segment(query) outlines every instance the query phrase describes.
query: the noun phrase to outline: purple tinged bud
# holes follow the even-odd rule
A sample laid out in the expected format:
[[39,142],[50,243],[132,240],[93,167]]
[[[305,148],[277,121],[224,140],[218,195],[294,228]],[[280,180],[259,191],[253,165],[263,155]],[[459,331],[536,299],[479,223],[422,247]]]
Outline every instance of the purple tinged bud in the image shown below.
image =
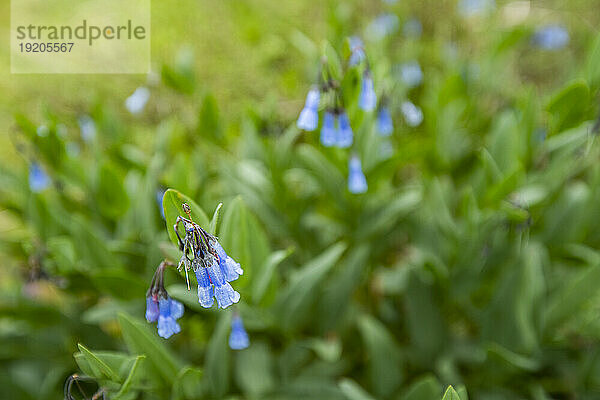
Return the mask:
[[150,296],[146,298],[146,311],[145,316],[148,322],[156,322],[158,318],[159,314],[158,300],[152,296]]

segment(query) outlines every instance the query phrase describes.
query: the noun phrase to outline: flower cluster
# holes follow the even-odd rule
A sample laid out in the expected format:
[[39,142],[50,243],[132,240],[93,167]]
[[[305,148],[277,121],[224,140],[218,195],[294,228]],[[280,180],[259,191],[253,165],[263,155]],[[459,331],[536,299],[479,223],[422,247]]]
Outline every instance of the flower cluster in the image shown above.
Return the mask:
[[180,332],[180,327],[176,320],[180,318],[184,312],[183,305],[179,302],[170,298],[164,286],[164,271],[167,266],[172,266],[174,265],[164,260],[158,267],[152,279],[150,287],[147,292],[146,297],[146,311],[145,315],[148,322],[157,322],[159,336],[166,339],[175,334]]
[[[188,272],[191,268],[195,272],[198,284],[198,296],[200,304],[206,308],[210,308],[216,299],[219,307],[226,308],[240,300],[240,294],[231,287],[230,283],[244,273],[239,263],[230,258],[226,253],[215,237],[207,232],[191,220],[191,210],[185,202],[182,206],[189,218],[178,216],[174,229],[179,242],[179,247],[183,254],[178,265],[179,270],[184,269],[189,290]],[[178,230],[179,224],[183,224],[185,231],[183,240]]]

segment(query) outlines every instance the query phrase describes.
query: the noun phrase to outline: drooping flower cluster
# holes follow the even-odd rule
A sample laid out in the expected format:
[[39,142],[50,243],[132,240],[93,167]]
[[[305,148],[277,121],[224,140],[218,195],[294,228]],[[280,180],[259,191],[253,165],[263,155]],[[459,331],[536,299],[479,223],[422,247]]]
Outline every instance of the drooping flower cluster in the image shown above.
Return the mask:
[[[184,269],[189,288],[188,270],[194,270],[198,284],[198,296],[200,304],[207,309],[213,305],[215,297],[220,308],[225,308],[239,301],[241,295],[231,287],[230,283],[244,273],[239,263],[230,258],[226,253],[215,237],[207,232],[191,220],[191,210],[185,202],[182,206],[189,218],[178,216],[174,229],[178,239],[180,249],[183,253],[178,266],[179,270]],[[178,229],[179,224],[183,224],[185,234],[182,240]]]
[[150,287],[147,292],[146,297],[146,311],[145,315],[148,322],[157,322],[158,331],[158,335],[166,339],[175,334],[180,332],[180,325],[175,321],[182,316],[184,311],[183,305],[179,302],[169,297],[168,293],[164,287],[164,271],[167,266],[172,266],[174,265],[164,260],[158,267],[152,279]]
[[232,316],[231,327],[231,332],[229,338],[229,345],[231,349],[236,350],[241,350],[246,348],[250,345],[248,335],[244,327],[242,319],[237,312],[234,312]]

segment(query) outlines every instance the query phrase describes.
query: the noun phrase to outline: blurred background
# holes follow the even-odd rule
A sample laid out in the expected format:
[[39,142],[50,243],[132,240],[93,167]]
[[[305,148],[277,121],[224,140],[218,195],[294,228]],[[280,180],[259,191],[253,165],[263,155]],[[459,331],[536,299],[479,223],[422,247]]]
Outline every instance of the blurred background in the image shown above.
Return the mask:
[[[90,377],[72,392],[75,399],[90,398],[98,389],[112,399],[441,399],[446,386],[453,385],[461,399],[597,399],[600,395],[600,227],[600,169],[596,123],[600,82],[599,0],[543,1],[462,0],[307,2],[181,0],[152,3],[152,73],[145,75],[11,75],[9,64],[9,1],[0,3],[1,27],[0,112],[0,397],[8,399],[62,399],[64,381],[73,373]],[[144,318],[145,294],[157,265],[165,258],[178,261],[180,254],[168,237],[161,198],[170,187],[209,220],[222,202],[216,232],[227,253],[242,264],[245,274],[231,285],[242,294],[240,303],[225,310],[202,308],[180,274],[170,269],[165,277],[167,292],[186,306],[179,333],[164,341]],[[352,149],[329,148],[320,144],[319,129],[306,133],[295,126],[307,93],[316,80],[323,55],[344,73],[343,88],[354,136]],[[361,37],[379,100],[390,112],[394,128],[390,137],[380,134],[378,111],[364,112],[355,105],[362,75],[347,65],[353,36]],[[228,346],[233,310],[241,315],[251,345],[236,351]],[[368,189],[360,194],[348,187],[350,157],[360,158]]]

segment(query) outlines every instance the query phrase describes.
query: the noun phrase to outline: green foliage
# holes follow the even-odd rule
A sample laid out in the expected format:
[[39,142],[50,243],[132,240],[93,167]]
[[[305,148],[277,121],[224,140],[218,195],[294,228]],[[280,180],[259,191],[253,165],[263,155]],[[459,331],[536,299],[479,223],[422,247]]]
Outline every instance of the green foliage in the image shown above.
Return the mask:
[[[600,83],[600,37],[571,20],[573,46],[551,54],[533,47],[528,37],[541,15],[534,13],[521,23],[506,22],[510,8],[488,17],[462,18],[446,2],[368,6],[350,2],[322,5],[270,4],[254,1],[232,5],[226,2],[205,11],[217,21],[233,21],[234,39],[215,56],[203,48],[184,48],[170,61],[159,59],[160,82],[148,83],[152,95],[145,111],[136,117],[125,113],[119,94],[101,92],[63,108],[50,102],[39,114],[23,106],[14,117],[13,142],[20,155],[0,160],[0,252],[6,267],[0,271],[0,384],[7,399],[58,399],[65,378],[76,372],[91,378],[112,399],[272,399],[425,400],[597,398],[600,390],[600,324],[598,319],[600,270],[600,150],[594,127]],[[165,258],[176,263],[180,256],[174,225],[184,203],[190,205],[192,219],[217,237],[229,255],[241,263],[245,273],[232,284],[241,294],[240,303],[226,310],[201,308],[194,289],[188,290],[180,273],[169,268],[164,278],[169,295],[185,304],[180,333],[164,341],[144,318],[145,294],[156,266]],[[388,142],[375,130],[375,115],[357,108],[362,69],[346,65],[351,51],[346,38],[382,10],[394,11],[403,22],[415,14],[424,22],[423,38],[410,40],[401,33],[364,43],[377,93],[387,95],[396,128]],[[321,58],[338,83],[354,130],[355,145],[349,150],[321,146],[318,132],[300,132],[294,123],[307,90],[316,80]],[[369,190],[355,196],[347,191],[348,159],[352,151],[361,158]],[[228,347],[232,308],[241,315],[250,337],[250,348],[235,352]],[[396,64],[417,58],[425,71],[423,84],[411,89],[396,76]],[[26,171],[33,160],[46,170],[52,184],[38,193],[30,189]],[[403,119],[399,103],[408,99],[423,108],[425,120],[419,127],[410,127]],[[89,143],[79,137],[76,118],[83,112],[94,119],[98,136]],[[283,13],[309,10],[292,29]],[[380,150],[388,143],[392,153]]]

